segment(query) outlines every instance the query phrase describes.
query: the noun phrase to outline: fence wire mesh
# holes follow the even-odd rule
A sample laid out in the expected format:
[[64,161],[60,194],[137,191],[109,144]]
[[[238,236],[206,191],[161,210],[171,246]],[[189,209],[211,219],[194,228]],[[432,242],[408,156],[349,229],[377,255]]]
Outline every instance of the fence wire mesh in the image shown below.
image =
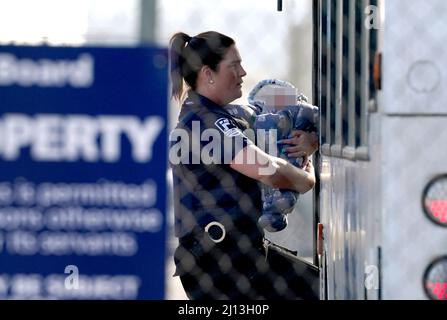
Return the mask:
[[[197,257],[191,256],[191,250],[176,249],[175,256],[178,268],[195,266],[193,273],[183,277],[183,286],[189,288],[198,294],[202,290],[204,297],[217,298],[236,298],[240,297],[261,298],[316,298],[319,284],[315,281],[316,269],[309,264],[313,257],[313,227],[312,192],[302,196],[294,210],[289,216],[289,225],[284,231],[276,233],[266,233],[268,239],[280,245],[266,254],[265,243],[255,242],[249,231],[258,236],[262,231],[257,223],[259,208],[262,204],[259,196],[248,193],[247,189],[251,182],[241,181],[235,184],[234,176],[218,167],[211,169],[200,179],[212,179],[216,177],[224,186],[221,193],[204,196],[200,211],[191,212],[191,205],[180,203],[187,214],[194,216],[217,207],[225,208],[226,197],[230,196],[247,216],[245,221],[238,222],[234,227],[230,212],[221,212],[219,219],[226,216],[226,227],[227,237],[223,244],[211,245],[212,250],[205,252],[204,262],[197,262]],[[283,12],[276,11],[276,1],[246,1],[238,3],[197,1],[190,3],[181,3],[174,1],[163,1],[158,4],[158,42],[165,45],[173,33],[181,31],[193,36],[204,31],[214,30],[230,36],[234,39],[242,57],[242,64],[247,73],[244,82],[243,96],[234,103],[247,104],[248,93],[260,80],[274,78],[288,81],[296,86],[299,91],[310,97],[312,96],[312,1],[289,2],[284,4]],[[189,178],[185,177],[178,183],[184,187],[185,181],[192,182],[189,192],[199,197],[208,191],[200,187],[200,181],[195,182],[190,173]],[[178,120],[179,106],[174,102],[171,107],[171,123],[174,127]],[[301,264],[293,262],[292,256],[298,256],[307,260]],[[214,269],[215,276],[200,271],[201,267],[207,270]],[[179,240],[174,238],[171,245],[174,251]],[[268,258],[276,257],[277,262],[271,265]],[[235,251],[236,256],[228,255],[231,247]],[[173,202],[179,201],[178,196],[174,193]],[[307,278],[296,276],[308,272]],[[244,255],[237,256],[238,252],[248,252]],[[204,244],[199,246],[200,250],[208,246]]]
[[[238,182],[225,166],[210,166],[202,170],[192,167],[177,173],[177,181],[171,181],[174,191],[170,200],[169,224],[174,226],[174,207],[183,214],[190,234],[178,232],[175,238],[173,226],[168,242],[168,299],[198,298],[221,299],[314,299],[319,296],[331,299],[421,299],[430,298],[445,299],[445,251],[446,233],[441,221],[445,216],[445,192],[430,193],[424,198],[424,188],[436,177],[442,176],[447,170],[441,148],[447,141],[444,102],[447,98],[443,87],[447,5],[444,0],[421,1],[385,0],[315,0],[283,1],[283,12],[276,12],[276,0],[213,1],[203,0],[186,1],[164,0],[155,2],[153,41],[165,48],[172,34],[181,30],[192,36],[208,30],[218,31],[235,38],[247,75],[244,79],[244,95],[234,103],[247,104],[248,93],[260,80],[274,78],[289,81],[320,107],[321,158],[315,161],[320,168],[320,184],[316,188],[316,208],[312,204],[312,191],[300,197],[286,229],[274,234],[260,229],[257,219],[263,203],[260,191],[252,182],[239,177]],[[137,0],[127,2],[111,1],[106,5],[99,0],[71,2],[68,10],[46,0],[22,10],[25,2],[16,2],[0,12],[0,42],[10,44],[106,44],[135,45],[141,40],[137,35],[141,8]],[[314,214],[324,226],[324,244],[319,261],[320,271],[310,263],[315,253],[314,240],[316,233]],[[225,235],[219,225],[204,224],[209,228],[196,228],[198,218],[206,216],[214,211],[217,221],[225,227]],[[59,11],[42,28],[37,11],[43,7]],[[170,130],[177,125],[180,108],[174,101],[170,107]],[[10,11],[34,13],[21,17],[37,28],[31,33]],[[227,209],[231,202],[241,215],[235,218]],[[188,198],[191,194],[199,207],[191,207]],[[70,18],[61,23],[65,11],[71,11]],[[209,237],[210,233],[216,239],[223,237],[224,241],[216,243]],[[174,274],[174,261],[183,283]],[[424,283],[425,277],[433,270],[434,277]],[[323,291],[319,292],[318,276],[322,279]],[[264,233],[274,244],[259,236]],[[426,218],[431,207],[434,215]],[[70,31],[67,25],[77,26]]]

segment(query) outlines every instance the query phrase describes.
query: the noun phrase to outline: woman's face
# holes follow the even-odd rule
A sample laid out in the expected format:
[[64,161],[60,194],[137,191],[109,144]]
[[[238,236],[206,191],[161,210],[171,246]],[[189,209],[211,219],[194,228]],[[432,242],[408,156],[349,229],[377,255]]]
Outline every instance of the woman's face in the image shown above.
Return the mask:
[[214,80],[213,88],[220,101],[217,102],[221,105],[225,105],[241,97],[242,95],[242,79],[246,74],[246,73],[241,64],[241,57],[235,45],[232,45],[228,50],[223,59],[218,66],[216,72],[213,72],[213,82]]

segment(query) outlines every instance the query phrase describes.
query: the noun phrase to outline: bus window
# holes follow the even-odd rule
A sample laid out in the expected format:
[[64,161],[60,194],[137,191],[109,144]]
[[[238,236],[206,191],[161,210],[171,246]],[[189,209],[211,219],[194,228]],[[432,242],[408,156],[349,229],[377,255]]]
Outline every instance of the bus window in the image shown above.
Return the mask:
[[355,89],[353,93],[353,100],[355,115],[355,133],[354,131],[355,139],[355,146],[357,147],[361,146],[362,142],[365,137],[362,137],[361,123],[362,113],[362,98],[361,100],[362,88],[361,84],[362,82],[362,45],[363,23],[363,5],[362,1],[351,1],[354,2],[355,18],[354,32],[355,42],[355,51],[353,59],[354,59],[355,63],[353,63],[354,71],[354,81]]
[[318,11],[318,33],[319,37],[317,41],[316,54],[316,61],[318,61],[317,80],[316,90],[318,94],[314,94],[320,107],[320,121],[321,145],[326,146],[330,143],[327,138],[328,136],[327,126],[328,104],[327,106],[328,89],[327,85],[328,81],[329,48],[328,35],[328,4],[329,0],[323,0],[317,5],[321,6]]
[[325,114],[326,126],[324,141],[322,148],[322,154],[331,155],[331,146],[335,144],[336,124],[336,118],[335,114],[336,104],[336,44],[337,40],[336,33],[336,6],[334,6],[332,1],[325,1],[327,8],[327,32],[326,36],[327,58],[327,65],[326,78],[327,82],[321,86],[326,86],[327,89]]
[[377,48],[377,30],[368,27],[365,23],[368,5],[377,6],[377,0],[341,0],[337,1],[317,0],[319,23],[317,30],[319,39],[316,43],[315,51],[317,55],[318,67],[316,83],[317,100],[321,105],[321,154],[328,156],[341,157],[351,160],[368,160],[368,112],[374,104],[375,92],[372,69]]
[[354,42],[354,37],[350,34],[351,22],[354,16],[351,11],[352,0],[344,0],[342,7],[342,77],[341,90],[342,94],[341,99],[341,121],[342,119],[341,133],[342,139],[341,144],[343,157],[350,159],[355,159],[354,145],[351,138],[353,128],[355,125],[355,119],[350,117],[352,112],[353,106],[352,102],[350,98],[354,83],[352,83],[350,76],[352,68],[352,63],[349,61],[353,61],[351,55],[351,47]]

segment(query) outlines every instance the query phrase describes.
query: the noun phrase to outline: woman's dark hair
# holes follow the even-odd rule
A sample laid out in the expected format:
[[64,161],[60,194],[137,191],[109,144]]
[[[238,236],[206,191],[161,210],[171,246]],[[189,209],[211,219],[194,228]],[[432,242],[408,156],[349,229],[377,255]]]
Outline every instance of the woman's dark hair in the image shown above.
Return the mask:
[[222,60],[228,49],[235,43],[233,39],[220,33],[213,31],[208,31],[191,37],[184,33],[180,32],[173,35],[170,40],[170,72],[172,87],[172,96],[179,100],[181,99],[183,92],[183,79],[187,83],[192,90],[196,90],[196,83],[199,72],[203,66],[207,66],[216,71],[218,65]]

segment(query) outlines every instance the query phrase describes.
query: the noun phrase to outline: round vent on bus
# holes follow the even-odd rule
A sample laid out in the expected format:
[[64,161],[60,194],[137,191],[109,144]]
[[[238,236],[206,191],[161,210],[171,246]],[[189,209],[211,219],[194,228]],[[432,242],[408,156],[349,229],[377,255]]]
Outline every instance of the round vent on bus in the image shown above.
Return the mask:
[[423,207],[426,214],[433,222],[443,227],[447,227],[447,175],[443,175],[436,178],[431,181],[427,186],[424,191],[423,196]]
[[424,276],[424,287],[427,294],[430,299],[435,300],[447,300],[447,257],[443,257],[434,261],[427,269]]

